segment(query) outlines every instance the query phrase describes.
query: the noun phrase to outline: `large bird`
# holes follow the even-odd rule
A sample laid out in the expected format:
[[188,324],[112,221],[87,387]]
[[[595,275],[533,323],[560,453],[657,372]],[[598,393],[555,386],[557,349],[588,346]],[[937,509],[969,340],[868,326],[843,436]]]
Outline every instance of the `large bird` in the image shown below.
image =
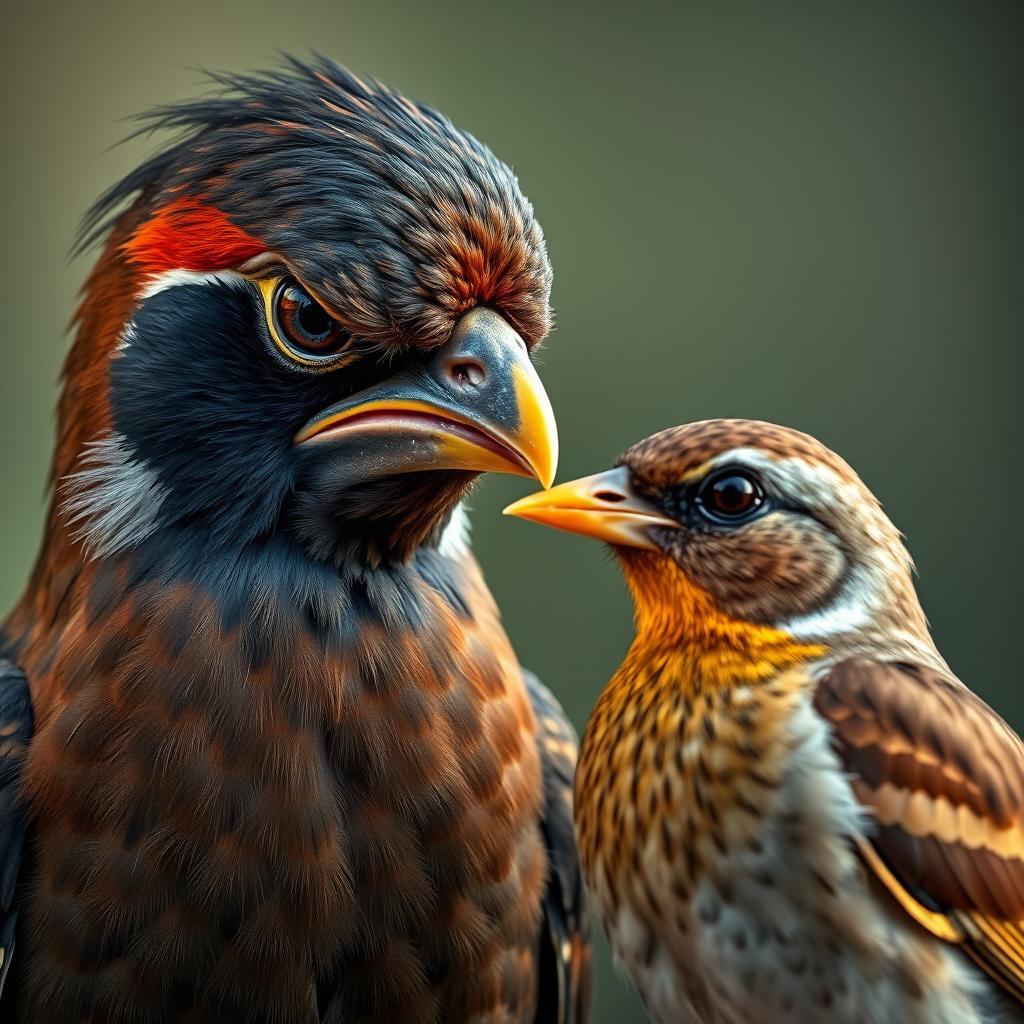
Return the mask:
[[3,628],[0,676],[0,954],[3,1021],[149,1024],[157,1022],[571,1022],[585,1019],[589,952],[570,812],[575,737],[553,697],[519,666],[467,543],[460,503],[482,470],[552,479],[557,455],[553,415],[529,355],[549,329],[550,270],[541,231],[509,168],[439,114],[320,59],[265,74],[223,78],[218,95],[158,110],[151,123],[180,137],[105,194],[87,220],[83,243],[105,242],[84,291],[60,400],[53,497],[40,556],[24,596]]
[[999,716],[952,674],[933,642],[914,589],[910,559],[899,535],[870,491],[844,461],[807,434],[765,423],[719,419],[667,430],[633,446],[612,470],[521,500],[509,513],[607,541],[618,555],[636,603],[636,641],[596,705],[584,735],[576,781],[576,828],[583,868],[620,961],[660,1024],[981,1024],[1024,1019],[1024,744]]

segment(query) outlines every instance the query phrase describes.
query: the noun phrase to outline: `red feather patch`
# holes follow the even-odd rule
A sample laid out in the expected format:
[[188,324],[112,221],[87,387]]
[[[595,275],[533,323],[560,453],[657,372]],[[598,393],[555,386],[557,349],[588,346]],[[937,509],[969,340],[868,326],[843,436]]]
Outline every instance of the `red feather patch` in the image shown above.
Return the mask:
[[176,269],[196,271],[208,271],[234,268],[264,251],[266,246],[229,221],[225,214],[213,207],[197,205],[194,200],[177,199],[159,209],[137,229],[123,247],[127,257],[149,276]]

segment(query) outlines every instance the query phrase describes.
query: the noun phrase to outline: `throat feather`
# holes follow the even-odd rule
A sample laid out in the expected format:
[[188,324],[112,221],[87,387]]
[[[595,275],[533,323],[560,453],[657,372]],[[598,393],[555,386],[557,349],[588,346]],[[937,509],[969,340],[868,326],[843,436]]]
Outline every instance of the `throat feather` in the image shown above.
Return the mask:
[[736,619],[724,613],[708,592],[692,583],[678,567],[664,559],[642,556],[624,559],[625,574],[634,596],[636,636],[626,659],[607,689],[623,696],[637,689],[663,689],[693,693],[722,690],[760,682],[825,654],[825,647],[801,641],[786,632],[764,624]]

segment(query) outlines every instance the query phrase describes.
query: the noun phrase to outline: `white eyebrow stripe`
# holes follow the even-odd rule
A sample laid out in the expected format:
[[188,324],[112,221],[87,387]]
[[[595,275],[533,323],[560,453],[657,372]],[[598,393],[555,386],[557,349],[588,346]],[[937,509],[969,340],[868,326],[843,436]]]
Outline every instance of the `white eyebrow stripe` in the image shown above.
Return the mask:
[[844,504],[859,503],[862,492],[857,483],[844,479],[830,467],[822,464],[813,464],[798,456],[774,457],[755,447],[740,447],[721,453],[708,462],[709,470],[725,465],[735,465],[758,471],[789,495],[811,506],[840,507]]
[[217,283],[237,287],[244,287],[248,282],[247,278],[236,270],[202,271],[194,271],[182,269],[174,269],[151,275],[148,279],[139,294],[138,301],[142,302],[170,288],[188,285],[199,285],[206,286]]

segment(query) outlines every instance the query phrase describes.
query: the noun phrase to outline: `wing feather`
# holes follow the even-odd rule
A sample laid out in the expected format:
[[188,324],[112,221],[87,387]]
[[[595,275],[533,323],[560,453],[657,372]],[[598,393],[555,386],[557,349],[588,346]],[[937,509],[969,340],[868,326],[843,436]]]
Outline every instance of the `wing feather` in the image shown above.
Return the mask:
[[33,727],[30,695],[24,675],[10,662],[0,660],[0,997],[13,959],[17,911],[16,892],[22,864],[25,836],[25,824],[19,797],[21,770]]
[[533,673],[523,672],[538,725],[538,743],[541,755],[544,785],[544,811],[542,826],[550,867],[544,903],[544,933],[542,937],[540,996],[536,1021],[554,1024],[585,1024],[589,1014],[591,948],[587,896],[582,882],[574,833],[572,798],[578,740],[570,722],[552,694]]
[[855,658],[836,665],[818,682],[814,705],[832,727],[835,748],[846,770],[852,774],[854,793],[875,819],[875,828],[861,846],[864,861],[899,904],[914,920],[944,941],[956,943],[1016,999],[1024,1004],[1024,743],[996,713],[954,677],[920,665]]

